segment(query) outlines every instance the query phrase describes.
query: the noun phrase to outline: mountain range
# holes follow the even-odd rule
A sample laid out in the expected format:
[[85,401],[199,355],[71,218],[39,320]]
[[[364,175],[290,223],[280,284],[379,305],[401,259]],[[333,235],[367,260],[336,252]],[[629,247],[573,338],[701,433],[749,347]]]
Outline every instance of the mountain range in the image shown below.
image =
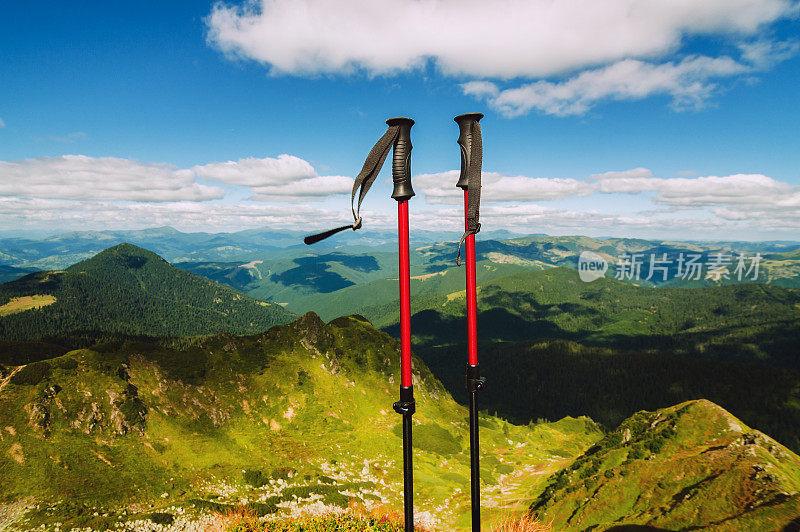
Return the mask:
[[[357,500],[400,506],[399,418],[391,409],[398,385],[397,288],[391,251],[322,250],[301,256],[294,249],[274,250],[265,261],[227,271],[215,262],[169,263],[154,253],[130,244],[118,244],[62,270],[35,272],[0,286],[0,477],[0,515],[12,516],[17,527],[114,527],[117,523],[201,519],[204,512],[229,510],[243,504],[258,514],[279,514],[315,501],[332,508]],[[637,526],[666,531],[703,526],[725,530],[789,530],[798,515],[800,427],[800,290],[775,284],[719,284],[695,287],[643,286],[610,277],[583,283],[574,268],[525,263],[525,253],[482,254],[478,265],[480,356],[489,387],[481,393],[484,499],[487,520],[523,511],[563,531]],[[419,404],[415,434],[419,513],[435,530],[467,530],[469,462],[463,372],[463,271],[448,264],[450,243],[419,246],[414,253],[412,289],[415,382]],[[797,260],[796,251],[773,251],[787,261]],[[251,296],[259,290],[274,294],[273,302]],[[253,283],[253,268],[270,283]],[[546,246],[546,237],[535,237],[536,246]],[[633,250],[638,242],[615,243]]]
[[[302,241],[307,232],[297,230],[251,229],[231,233],[183,232],[166,226],[137,230],[77,231],[40,238],[7,235],[0,239],[0,265],[40,270],[51,269],[62,269],[74,263],[92,256],[109,247],[122,243],[129,243],[151,250],[171,262],[186,262],[240,260],[249,261],[272,253],[278,250],[295,248],[306,249]],[[371,249],[392,244],[397,240],[393,232],[371,230],[354,233],[344,233],[335,239],[317,244],[316,249],[328,249],[346,247],[350,250],[360,248]],[[452,236],[445,232],[423,231],[414,231],[412,242],[418,245],[440,242]],[[495,238],[508,238],[520,236],[503,230],[486,233]]]
[[[374,279],[391,277],[395,269],[393,255],[396,251],[396,234],[374,230],[343,233],[311,247],[302,245],[303,232],[295,230],[252,229],[233,233],[184,233],[169,227],[142,230],[75,232],[38,239],[28,237],[0,238],[0,280],[9,280],[34,270],[60,270],[116,244],[127,242],[155,252],[170,262],[209,277],[256,296],[291,304],[294,298]],[[582,251],[592,251],[608,262],[610,277],[619,274],[617,264],[627,255],[636,255],[635,261],[640,263],[641,275],[631,281],[646,286],[667,284],[699,286],[738,282],[738,275],[715,278],[694,280],[679,264],[681,254],[703,264],[712,264],[719,253],[732,262],[727,269],[734,270],[740,256],[745,256],[748,265],[757,252],[761,256],[757,282],[787,286],[800,286],[799,241],[742,242],[667,241],[617,238],[593,238],[582,236],[517,235],[502,231],[481,231],[477,240],[477,258],[495,264],[515,264],[536,270],[556,266],[576,268]],[[458,235],[440,231],[413,231],[412,236],[412,268],[417,276],[454,267]],[[651,258],[661,262],[666,253],[668,263],[665,270],[650,271]],[[371,256],[377,263],[360,270],[349,267],[344,263],[370,261]],[[751,272],[743,281],[751,282],[755,272]],[[281,274],[292,270],[287,278]]]

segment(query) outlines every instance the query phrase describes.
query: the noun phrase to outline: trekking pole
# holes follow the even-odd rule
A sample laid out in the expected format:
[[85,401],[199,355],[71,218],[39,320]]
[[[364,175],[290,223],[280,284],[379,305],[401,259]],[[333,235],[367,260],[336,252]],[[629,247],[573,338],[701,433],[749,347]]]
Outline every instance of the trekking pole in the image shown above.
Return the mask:
[[395,411],[403,416],[404,521],[405,531],[410,532],[414,531],[412,440],[412,416],[415,411],[415,401],[413,395],[411,364],[410,303],[410,270],[408,200],[415,195],[411,185],[410,157],[412,148],[410,130],[415,121],[407,118],[394,118],[386,121],[389,126],[396,126],[400,128],[394,145],[392,171],[394,188],[392,198],[397,201],[398,209],[399,277],[401,348],[401,374],[400,401],[394,403],[393,407]]
[[467,348],[466,385],[469,395],[470,440],[471,466],[471,496],[472,532],[480,532],[480,480],[479,457],[479,426],[477,392],[485,388],[486,379],[480,376],[477,352],[477,310],[475,236],[480,229],[479,217],[482,153],[482,141],[479,121],[484,115],[479,113],[468,113],[454,117],[461,131],[457,142],[461,148],[461,172],[457,187],[462,188],[464,192],[465,232],[459,245],[459,253],[457,261],[460,265],[460,245],[465,243],[467,323]]
[[[409,118],[398,117],[387,120],[388,129],[373,147],[353,185],[351,200],[351,211],[355,222],[317,234],[305,237],[304,242],[310,245],[347,229],[357,230],[363,226],[360,211],[361,203],[381,170],[390,148],[394,147],[392,170],[394,189],[391,197],[397,201],[398,208],[399,276],[401,322],[401,372],[400,401],[393,403],[394,410],[403,416],[403,459],[405,532],[414,532],[413,499],[412,434],[412,416],[416,410],[413,394],[411,363],[410,306],[410,269],[409,244],[408,200],[415,195],[411,183],[410,155],[412,150],[410,130],[415,122]],[[357,207],[354,200],[358,191]]]

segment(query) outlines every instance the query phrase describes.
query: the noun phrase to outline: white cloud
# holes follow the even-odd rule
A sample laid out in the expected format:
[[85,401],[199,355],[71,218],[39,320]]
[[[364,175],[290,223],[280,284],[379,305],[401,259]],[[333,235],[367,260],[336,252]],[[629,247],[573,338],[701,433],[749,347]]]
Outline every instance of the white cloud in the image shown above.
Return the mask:
[[354,178],[343,176],[316,176],[289,183],[251,188],[254,194],[251,199],[262,201],[291,201],[295,202],[317,200],[336,194],[351,194]]
[[127,203],[14,198],[0,198],[0,226],[7,227],[76,229],[81,228],[138,228],[168,225],[188,231],[211,230],[236,230],[268,226],[282,228],[325,227],[347,222],[347,215],[340,209],[332,210],[316,208],[307,205],[285,204],[268,204],[249,202],[230,203],[210,202]]
[[[485,228],[498,227],[525,232],[588,233],[627,236],[634,234],[668,235],[670,230],[685,234],[718,234],[733,239],[739,231],[800,231],[800,187],[760,174],[737,174],[722,176],[663,178],[655,177],[650,169],[640,167],[622,171],[615,171],[592,175],[589,180],[507,177],[494,173],[483,173],[486,187],[482,189],[482,221]],[[631,215],[621,212],[579,211],[540,205],[531,202],[589,195],[594,193],[613,194],[638,194],[645,192],[656,193],[638,203],[630,203]],[[416,176],[415,181],[429,204],[461,204],[461,191],[454,186],[458,176],[457,170]],[[440,223],[446,218],[448,227],[460,225],[463,213],[460,208],[435,210]],[[652,202],[668,208],[655,211],[647,208]]]
[[318,176],[312,165],[303,159],[283,153],[276,158],[253,158],[239,159],[238,161],[216,162],[193,167],[192,171],[200,177],[211,180],[253,187],[260,187],[280,185],[303,179],[314,177]]
[[[318,176],[311,165],[299,158],[288,156],[268,160],[252,159],[180,169],[164,164],[145,164],[124,159],[67,156],[0,163],[0,226],[35,229],[130,228],[170,225],[187,230],[225,230],[260,227],[307,227],[311,231],[349,222],[349,212],[338,203],[330,208],[314,206],[308,201],[351,191],[352,178],[341,176]],[[493,172],[484,172],[482,219],[485,229],[502,228],[523,232],[582,233],[627,235],[714,234],[731,238],[743,231],[784,232],[800,231],[800,187],[760,174],[738,174],[719,176],[661,178],[645,167],[592,175],[589,179],[513,177]],[[463,223],[462,192],[455,187],[459,171],[415,175],[416,190],[427,200],[415,205],[411,219],[413,228],[459,231]],[[601,212],[602,198],[592,202],[591,210],[573,210],[533,203],[596,194],[646,194],[639,202],[625,202],[630,215],[613,206],[610,212]],[[253,192],[248,201],[207,201],[223,197],[222,189],[197,183],[194,179],[201,174],[203,178],[243,184]],[[368,229],[393,230],[396,222],[393,210],[365,211]],[[653,202],[666,208],[652,210]]]
[[[674,238],[678,235],[701,235],[705,238],[735,238],[741,230],[780,231],[797,231],[800,227],[800,217],[778,221],[773,218],[746,218],[730,220],[708,215],[700,216],[676,216],[672,213],[657,215],[643,211],[626,214],[596,210],[574,210],[529,204],[501,204],[487,205],[482,208],[481,220],[484,230],[504,229],[522,233],[574,234],[584,235],[633,237],[631,236]],[[422,216],[421,228],[460,230],[463,223],[463,213],[460,209],[437,210],[435,215],[415,214],[413,218],[417,224]]]
[[[584,235],[656,238],[712,238],[735,239],[745,234],[773,235],[773,237],[797,239],[797,235],[800,230],[800,210],[778,212],[767,210],[745,210],[734,208],[720,209],[698,215],[687,215],[682,210],[678,213],[656,214],[643,211],[633,211],[629,214],[591,210],[574,210],[545,207],[533,204],[507,205],[489,205],[482,209],[481,219],[484,230],[506,229],[523,233],[542,232],[552,234],[580,234]],[[456,215],[464,215],[459,211],[454,209]]]
[[653,203],[667,206],[674,211],[710,208],[711,218],[702,216],[696,230],[705,231],[712,227],[729,232],[729,238],[735,238],[738,230],[756,230],[768,232],[800,230],[800,187],[759,174],[736,174],[725,176],[706,176],[694,178],[655,178],[649,169],[637,168],[631,170],[593,175],[591,179],[597,186],[599,192],[612,194],[617,193],[637,194],[643,192],[655,192]]
[[[311,232],[350,222],[349,213],[339,208],[327,209],[304,204],[269,204],[245,201],[236,203],[208,202],[129,203],[13,198],[0,198],[0,226],[50,230],[56,227],[65,230],[95,228],[139,228],[168,225],[187,231],[227,231],[263,227],[295,229],[302,227]],[[700,235],[704,238],[735,238],[744,231],[761,231],[765,234],[788,232],[788,236],[795,238],[800,227],[800,209],[768,210],[743,209],[739,207],[722,207],[711,212],[689,215],[684,211],[662,213],[636,212],[626,213],[556,208],[535,204],[491,203],[483,206],[481,219],[485,230],[505,229],[525,233],[575,234],[633,236],[674,238],[678,235]],[[412,229],[445,230],[453,231],[453,240],[459,238],[463,225],[463,210],[459,207],[427,208],[421,203],[413,209],[411,220]],[[392,210],[365,211],[365,231],[375,230],[393,231],[396,227],[395,214]]]
[[[493,172],[482,172],[482,202],[533,201],[563,199],[569,197],[589,195],[594,192],[594,185],[574,179],[515,176],[506,176]],[[415,188],[425,195],[427,202],[434,204],[438,203],[459,204],[463,201],[463,192],[455,186],[459,176],[458,169],[445,172],[430,174],[421,174],[414,177]]]
[[318,176],[312,165],[300,158],[285,154],[274,158],[249,158],[236,161],[216,162],[184,169],[161,163],[146,164],[133,160],[107,157],[97,158],[75,155],[29,159],[20,161],[0,161],[0,196],[51,199],[154,202],[205,201],[222,198],[226,194],[222,188],[198,183],[195,178],[249,187],[255,200],[281,202],[318,201],[335,194],[347,194],[352,190],[353,178],[341,176]]
[[[759,216],[768,219],[772,216],[799,217],[794,212],[800,212],[800,187],[760,174],[739,174],[717,176],[662,178],[654,176],[651,170],[642,167],[621,171],[614,171],[591,175],[588,180],[565,178],[535,178],[520,176],[510,177],[491,172],[483,172],[482,200],[484,204],[482,215],[506,212],[502,209],[512,209],[508,212],[517,222],[533,218],[518,218],[514,212],[533,208],[532,213],[550,213],[550,207],[521,204],[517,202],[537,202],[587,196],[593,194],[638,194],[646,192],[656,193],[636,205],[633,209],[649,209],[650,202],[667,207],[667,211],[713,208],[712,213],[724,213],[719,218],[734,219],[734,214],[745,217]],[[453,170],[434,174],[421,174],[415,177],[415,189],[424,195],[428,204],[445,204],[460,205],[463,200],[462,191],[455,187],[460,172]]]
[[710,206],[755,206],[765,208],[769,210],[800,207],[800,187],[759,174],[735,174],[727,176],[706,176],[694,178],[656,178],[648,169],[639,168],[622,172],[609,172],[592,176],[592,180],[597,183],[598,190],[603,193],[624,193],[635,194],[647,191],[657,192],[652,201],[659,204],[682,208],[696,208]]
[[294,74],[347,73],[362,69],[373,75],[413,69],[433,60],[444,73],[493,78],[542,77],[630,58],[648,58],[675,51],[686,37],[701,35],[752,35],[765,25],[791,13],[796,6],[792,0],[606,0],[602,2],[535,0],[364,0],[341,2],[329,0],[252,0],[239,7],[218,3],[207,19],[209,41],[225,52],[268,64],[273,72]]
[[499,95],[500,91],[499,87],[495,83],[484,80],[476,80],[461,84],[462,92],[465,94],[470,95],[476,98],[483,99],[495,98]]
[[3,119],[0,116],[0,128],[5,128],[6,126],[6,125]]
[[789,59],[797,54],[800,44],[796,41],[779,42],[764,40],[748,43],[744,43],[740,45],[742,60],[748,63],[757,69],[767,69],[782,61]]
[[655,95],[666,95],[672,98],[673,107],[677,109],[701,108],[709,97],[715,92],[716,86],[711,80],[752,71],[753,67],[728,57],[693,56],[676,63],[655,64],[635,59],[626,59],[605,67],[585,71],[565,81],[553,82],[543,80],[513,88],[501,90],[494,83],[482,81],[462,84],[462,91],[477,98],[486,100],[489,105],[507,117],[521,116],[533,110],[557,116],[582,115],[600,102],[615,100],[636,100]]
[[63,155],[65,156],[36,158],[17,161],[0,161],[0,196],[85,200],[120,200],[146,202],[195,201],[205,201],[224,197],[224,191],[217,187],[197,184],[191,171],[160,163],[147,164],[132,160],[109,157],[95,158],[79,155]]
[[252,198],[261,201],[298,201],[321,200],[331,195],[351,193],[354,178],[341,176],[319,176],[311,164],[301,158],[283,153],[276,158],[249,158],[236,161],[218,162],[193,167],[192,171],[200,177],[210,180],[251,187],[254,194]]

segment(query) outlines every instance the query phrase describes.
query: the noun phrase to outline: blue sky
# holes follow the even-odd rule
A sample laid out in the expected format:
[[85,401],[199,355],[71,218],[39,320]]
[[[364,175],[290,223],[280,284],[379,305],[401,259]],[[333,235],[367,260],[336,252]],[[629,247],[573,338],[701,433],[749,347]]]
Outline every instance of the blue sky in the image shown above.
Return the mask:
[[[701,2],[618,0],[592,3],[528,1],[381,0],[343,3],[320,0],[271,0],[250,5],[197,2],[30,2],[4,3],[0,14],[0,231],[126,228],[171,225],[183,230],[231,231],[255,227],[289,225],[317,229],[347,221],[349,183],[390,116],[405,115],[415,119],[413,169],[418,197],[411,201],[413,227],[459,229],[459,209],[453,174],[459,163],[455,114],[483,111],[485,192],[484,227],[518,232],[707,239],[800,239],[800,104],[797,99],[800,69],[798,6],[791,0],[705,0]],[[394,210],[385,176],[367,198],[365,227],[392,227]]]

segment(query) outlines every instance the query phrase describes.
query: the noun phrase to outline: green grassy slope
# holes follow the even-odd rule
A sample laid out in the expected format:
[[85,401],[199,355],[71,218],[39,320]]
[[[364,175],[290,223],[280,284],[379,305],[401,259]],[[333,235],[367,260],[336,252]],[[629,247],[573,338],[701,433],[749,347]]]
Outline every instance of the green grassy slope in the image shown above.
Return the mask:
[[237,291],[175,268],[153,253],[128,244],[121,244],[61,271],[35,273],[0,286],[0,306],[27,296],[40,295],[55,296],[55,304],[0,316],[0,338],[8,340],[22,340],[65,335],[78,330],[85,330],[154,335],[192,335],[222,332],[249,333],[261,331],[273,325],[290,321],[294,316],[280,306],[255,299]]
[[[191,339],[111,342],[19,368],[6,366],[0,387],[0,505],[22,500],[36,501],[40,509],[29,512],[23,527],[62,521],[62,529],[74,526],[103,526],[157,512],[174,514],[229,507],[244,500],[256,513],[288,512],[277,505],[320,498],[328,506],[347,504],[347,499],[378,500],[400,508],[402,491],[400,417],[391,409],[398,393],[399,343],[357,317],[340,318],[326,325],[311,313],[290,325],[277,326],[260,335],[239,337],[227,334]],[[414,417],[415,473],[418,509],[438,518],[447,530],[466,530],[469,472],[467,412],[453,400],[420,360],[415,358],[414,375],[418,412]],[[601,437],[595,424],[584,417],[530,427],[515,426],[494,417],[482,416],[484,500],[487,516],[524,507],[530,490]]]
[[651,530],[694,530],[698,529],[743,531],[793,530],[792,525],[800,514],[800,457],[765,435],[751,429],[722,409],[707,401],[693,401],[654,412],[638,412],[573,463],[548,479],[547,486],[530,507],[534,516],[561,531],[606,530],[610,528],[638,525]]
[[[16,526],[114,527],[116,523],[174,519],[184,524],[204,511],[245,506],[260,515],[283,514],[316,501],[332,509],[353,499],[400,508],[402,492],[400,418],[390,407],[397,394],[399,343],[358,316],[337,318],[327,325],[311,312],[295,322],[252,336],[221,335],[179,339],[113,341],[24,366],[0,368],[0,510],[16,510]],[[603,530],[612,526],[634,524],[671,530],[717,523],[720,530],[778,530],[800,514],[800,457],[707,401],[694,401],[653,413],[639,412],[603,438],[588,418],[565,418],[558,422],[519,426],[488,415],[481,416],[483,505],[486,522],[530,508],[538,519],[558,530]],[[414,376],[418,407],[414,425],[416,505],[433,530],[468,531],[469,471],[466,413],[451,397],[419,358],[414,359]]]
[[[327,320],[343,314],[360,314],[366,316],[379,326],[390,324],[399,320],[398,299],[398,281],[395,277],[390,279],[381,279],[352,286],[326,294],[315,294],[298,299],[286,308],[299,313],[306,309],[312,309]],[[432,273],[412,275],[411,284],[411,293],[418,305],[423,301],[438,301],[458,296],[465,291],[464,268],[451,268]],[[525,271],[524,267],[511,264],[497,264],[490,261],[479,262],[476,271],[478,283],[485,283],[495,279]]]

